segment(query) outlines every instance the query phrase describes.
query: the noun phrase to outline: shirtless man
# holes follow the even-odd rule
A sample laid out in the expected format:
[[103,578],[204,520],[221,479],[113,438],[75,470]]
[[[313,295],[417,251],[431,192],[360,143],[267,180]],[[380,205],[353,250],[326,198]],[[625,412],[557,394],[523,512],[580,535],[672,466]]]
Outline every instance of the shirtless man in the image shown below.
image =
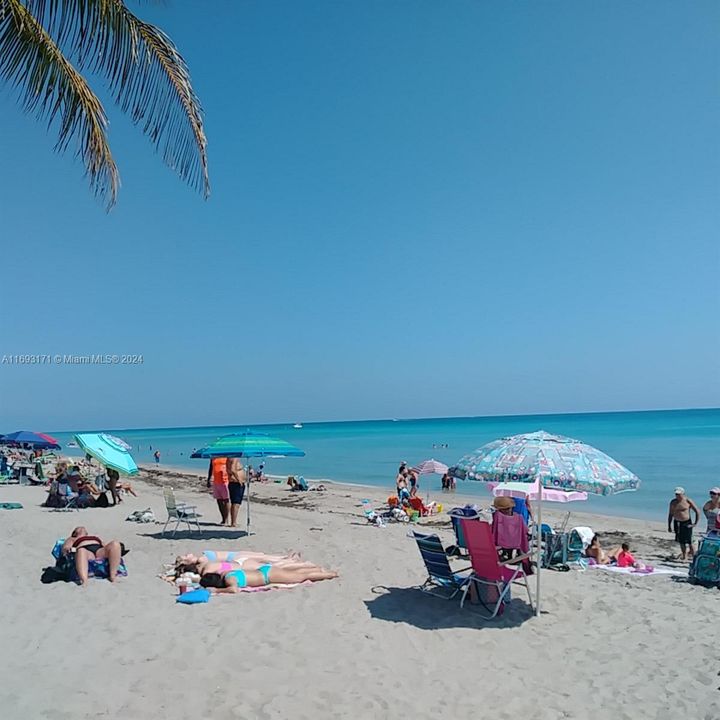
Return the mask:
[[237,527],[237,517],[245,494],[247,475],[239,459],[235,457],[228,457],[226,463],[226,469],[228,480],[228,489],[230,504],[230,527]]
[[[695,503],[685,495],[685,489],[679,486],[675,488],[675,498],[669,503],[668,524],[668,532],[674,532],[676,540],[680,545],[682,562],[693,558],[694,552],[692,541],[692,531],[699,521],[700,513]],[[695,512],[695,521],[691,521],[691,512]]]
[[93,559],[101,560],[108,559],[108,578],[111,583],[115,581],[122,554],[122,544],[115,540],[104,544],[97,536],[91,536],[85,527],[79,526],[74,529],[71,535],[65,542],[62,549],[63,555],[75,554],[75,566],[81,585],[86,586],[88,582],[89,561]]

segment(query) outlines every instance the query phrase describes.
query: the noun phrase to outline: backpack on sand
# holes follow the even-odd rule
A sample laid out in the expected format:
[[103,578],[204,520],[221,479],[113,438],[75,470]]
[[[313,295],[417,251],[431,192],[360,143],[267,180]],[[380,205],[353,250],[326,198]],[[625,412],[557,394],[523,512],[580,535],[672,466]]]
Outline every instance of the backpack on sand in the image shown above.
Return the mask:
[[720,536],[714,537],[707,537],[702,540],[690,567],[689,576],[689,582],[707,587],[716,587],[720,588]]

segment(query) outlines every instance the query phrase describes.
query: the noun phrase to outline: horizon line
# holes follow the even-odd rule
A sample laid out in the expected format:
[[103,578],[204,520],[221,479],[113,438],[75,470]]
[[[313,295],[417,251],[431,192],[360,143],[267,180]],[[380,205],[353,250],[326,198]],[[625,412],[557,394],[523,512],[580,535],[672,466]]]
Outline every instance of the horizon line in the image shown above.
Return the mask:
[[65,430],[49,430],[48,433],[114,432],[150,430],[169,430],[215,428],[264,427],[273,427],[289,425],[299,422],[305,425],[314,425],[352,423],[394,422],[419,422],[436,420],[471,420],[571,416],[628,414],[700,411],[720,410],[720,407],[688,407],[680,408],[639,409],[625,410],[556,412],[501,414],[413,417],[395,417],[333,420],[295,421],[285,421],[205,425],[138,427],[108,428],[102,431],[92,428]]

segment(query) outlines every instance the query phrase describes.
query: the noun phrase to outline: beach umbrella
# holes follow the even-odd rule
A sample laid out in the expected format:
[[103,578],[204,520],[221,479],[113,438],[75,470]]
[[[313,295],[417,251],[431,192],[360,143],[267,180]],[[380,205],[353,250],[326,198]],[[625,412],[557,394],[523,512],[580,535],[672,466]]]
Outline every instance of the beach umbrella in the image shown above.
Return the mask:
[[[231,457],[242,458],[303,457],[305,452],[281,439],[262,433],[248,432],[227,435],[219,438],[209,445],[191,454],[191,458],[204,458]],[[246,507],[247,511],[247,534],[250,535],[250,478],[248,473],[247,479],[248,487]]]
[[96,459],[105,466],[125,475],[137,475],[139,470],[130,452],[130,446],[121,439],[106,433],[81,433],[74,436],[75,441],[84,452]]
[[[581,492],[604,495],[637,490],[640,484],[639,478],[619,463],[601,451],[578,440],[540,431],[532,433],[505,437],[491,442],[460,459],[450,471],[456,478],[493,483],[533,483],[545,489],[568,492]],[[543,491],[537,494],[538,504],[538,520],[536,524],[537,573],[536,614],[540,614],[541,535]]]
[[60,449],[60,445],[56,439],[51,436],[44,433],[40,433],[28,431],[19,431],[3,436],[0,440],[0,444],[13,445],[22,445],[27,444],[37,449]]
[[[501,483],[489,483],[488,487],[495,497],[504,496],[516,498],[527,498],[531,500],[538,500],[540,487],[536,480],[534,483],[513,482]],[[542,502],[555,502],[564,503],[576,501],[586,501],[588,496],[587,492],[567,490],[562,490],[542,487]]]
[[444,475],[448,470],[448,466],[440,462],[433,459],[429,459],[422,462],[411,469],[420,475],[427,474],[437,474]]

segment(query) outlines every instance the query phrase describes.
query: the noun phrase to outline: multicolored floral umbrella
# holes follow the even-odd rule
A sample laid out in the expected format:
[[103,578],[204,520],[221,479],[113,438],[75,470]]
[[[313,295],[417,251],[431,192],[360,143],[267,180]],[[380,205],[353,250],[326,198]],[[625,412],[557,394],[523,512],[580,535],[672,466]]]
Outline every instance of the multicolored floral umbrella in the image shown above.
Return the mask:
[[590,494],[604,495],[637,490],[640,485],[639,478],[619,463],[601,451],[578,440],[540,431],[498,439],[461,458],[451,471],[456,478],[498,483],[511,482],[535,482],[538,477],[544,487],[559,490],[586,492]]
[[[450,471],[456,478],[493,483],[534,483],[536,488],[538,480],[543,488],[569,492],[581,492],[603,495],[637,490],[640,485],[640,479],[626,468],[599,450],[580,441],[542,431],[517,435],[494,440],[462,458]],[[536,531],[536,544],[537,582],[535,610],[540,615],[541,534]],[[536,529],[542,527],[542,506],[544,493],[538,493],[538,509]]]

